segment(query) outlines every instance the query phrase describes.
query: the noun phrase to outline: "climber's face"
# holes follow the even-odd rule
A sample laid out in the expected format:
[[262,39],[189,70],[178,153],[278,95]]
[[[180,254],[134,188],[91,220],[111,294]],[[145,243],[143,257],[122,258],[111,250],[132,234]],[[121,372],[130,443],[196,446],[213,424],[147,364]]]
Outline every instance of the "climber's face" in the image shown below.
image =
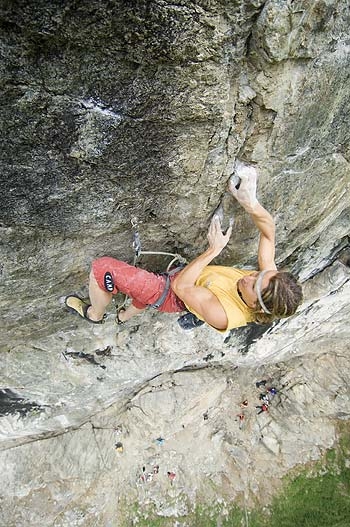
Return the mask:
[[[258,300],[258,297],[256,291],[256,284],[258,277],[260,273],[257,271],[243,277],[239,280],[237,284],[238,290],[242,297],[245,303],[251,308],[256,308]],[[278,271],[272,270],[266,272],[263,277],[261,285],[261,292],[268,286],[270,280]]]

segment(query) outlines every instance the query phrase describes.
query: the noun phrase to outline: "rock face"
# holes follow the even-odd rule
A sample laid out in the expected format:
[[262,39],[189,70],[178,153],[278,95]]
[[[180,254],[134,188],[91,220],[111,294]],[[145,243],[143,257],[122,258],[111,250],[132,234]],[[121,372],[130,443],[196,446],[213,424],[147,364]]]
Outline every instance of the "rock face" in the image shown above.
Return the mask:
[[[276,492],[281,476],[296,465],[316,458],[336,441],[336,421],[348,418],[350,370],[348,365],[349,319],[349,122],[350,18],[347,2],[318,0],[307,2],[283,0],[146,2],[134,1],[41,2],[3,2],[1,12],[2,167],[0,301],[2,324],[0,339],[2,366],[0,398],[1,462],[5,470],[1,483],[0,524],[8,526],[123,526],[123,503],[154,504],[160,516],[185,515],[196,501],[243,500],[249,505]],[[68,314],[61,305],[65,294],[75,291],[84,295],[91,259],[106,254],[133,262],[131,219],[137,218],[143,249],[178,253],[190,259],[204,249],[209,218],[221,202],[225,214],[234,214],[236,228],[229,246],[216,263],[256,266],[257,235],[249,219],[224,191],[237,158],[259,165],[259,199],[275,215],[277,226],[277,262],[299,275],[305,286],[305,302],[297,315],[268,329],[253,327],[234,331],[225,339],[205,326],[185,334],[176,323],[177,316],[148,312],[121,328],[116,328],[112,307],[105,326],[90,326]],[[262,378],[277,389],[269,413],[256,414],[260,391],[254,383]],[[155,270],[166,267],[165,259],[155,256],[142,259],[141,265]],[[269,489],[263,484],[273,464]],[[249,405],[242,410],[239,403],[246,399]]]

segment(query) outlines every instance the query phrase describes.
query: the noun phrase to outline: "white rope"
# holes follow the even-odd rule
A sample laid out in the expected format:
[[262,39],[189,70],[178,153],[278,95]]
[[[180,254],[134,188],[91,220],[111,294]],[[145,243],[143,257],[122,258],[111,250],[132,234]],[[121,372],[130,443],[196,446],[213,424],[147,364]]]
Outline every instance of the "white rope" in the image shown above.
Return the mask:
[[172,256],[173,258],[169,265],[167,266],[167,272],[175,261],[179,261],[181,263],[187,263],[187,260],[179,254],[161,251],[143,251],[141,248],[141,242],[140,237],[138,231],[138,223],[137,218],[131,218],[131,223],[133,231],[133,247],[135,252],[134,259],[134,265],[135,265],[140,255],[155,255]]
[[[136,218],[132,218],[131,223],[133,230],[134,234],[133,247],[135,251],[133,265],[136,266],[137,261],[141,255],[152,255],[171,256],[173,257],[166,269],[167,273],[173,266],[174,262],[178,261],[182,264],[186,264],[187,260],[178,253],[173,253],[161,251],[142,251],[140,238],[138,232],[138,223]],[[116,307],[117,312],[118,312],[125,307],[128,297],[128,295],[124,294],[124,299],[122,303]]]

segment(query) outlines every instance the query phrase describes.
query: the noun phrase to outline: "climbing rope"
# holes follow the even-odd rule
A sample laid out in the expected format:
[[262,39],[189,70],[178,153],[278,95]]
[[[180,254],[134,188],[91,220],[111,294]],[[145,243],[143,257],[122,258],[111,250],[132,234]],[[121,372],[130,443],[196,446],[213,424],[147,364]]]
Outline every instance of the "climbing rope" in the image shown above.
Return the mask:
[[[165,272],[168,272],[173,267],[175,262],[179,262],[180,266],[182,263],[183,265],[187,264],[187,260],[184,257],[177,253],[172,253],[161,251],[143,251],[140,238],[137,218],[131,218],[131,223],[133,234],[133,238],[132,245],[134,250],[134,254],[133,265],[136,266],[138,260],[141,255],[152,255],[171,256],[173,257],[167,267]],[[128,295],[124,295],[124,299],[120,304],[116,305],[116,309],[117,313],[116,322],[117,324],[121,324],[118,314],[124,307],[128,298]]]
[[187,260],[178,253],[172,253],[161,251],[143,251],[142,248],[139,232],[137,219],[135,217],[131,219],[131,224],[133,232],[133,248],[135,253],[134,257],[134,261],[133,265],[137,265],[136,264],[138,260],[141,255],[158,255],[171,256],[173,257],[167,267],[167,272],[173,265],[177,260],[181,264],[186,264]]

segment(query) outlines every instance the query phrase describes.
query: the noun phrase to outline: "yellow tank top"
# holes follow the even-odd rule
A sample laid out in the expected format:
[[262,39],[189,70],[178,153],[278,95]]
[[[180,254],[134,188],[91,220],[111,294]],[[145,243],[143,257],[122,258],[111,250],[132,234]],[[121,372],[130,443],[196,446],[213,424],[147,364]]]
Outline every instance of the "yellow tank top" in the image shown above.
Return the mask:
[[[207,266],[202,272],[196,282],[196,285],[208,288],[218,299],[222,305],[227,315],[228,323],[226,330],[216,330],[222,332],[238,327],[244,326],[248,323],[254,321],[254,317],[252,312],[239,296],[237,288],[237,281],[244,276],[252,273],[253,271],[242,270],[229,267],[212,265],[214,266]],[[203,320],[203,318],[186,304],[187,309],[196,315],[199,319]]]

